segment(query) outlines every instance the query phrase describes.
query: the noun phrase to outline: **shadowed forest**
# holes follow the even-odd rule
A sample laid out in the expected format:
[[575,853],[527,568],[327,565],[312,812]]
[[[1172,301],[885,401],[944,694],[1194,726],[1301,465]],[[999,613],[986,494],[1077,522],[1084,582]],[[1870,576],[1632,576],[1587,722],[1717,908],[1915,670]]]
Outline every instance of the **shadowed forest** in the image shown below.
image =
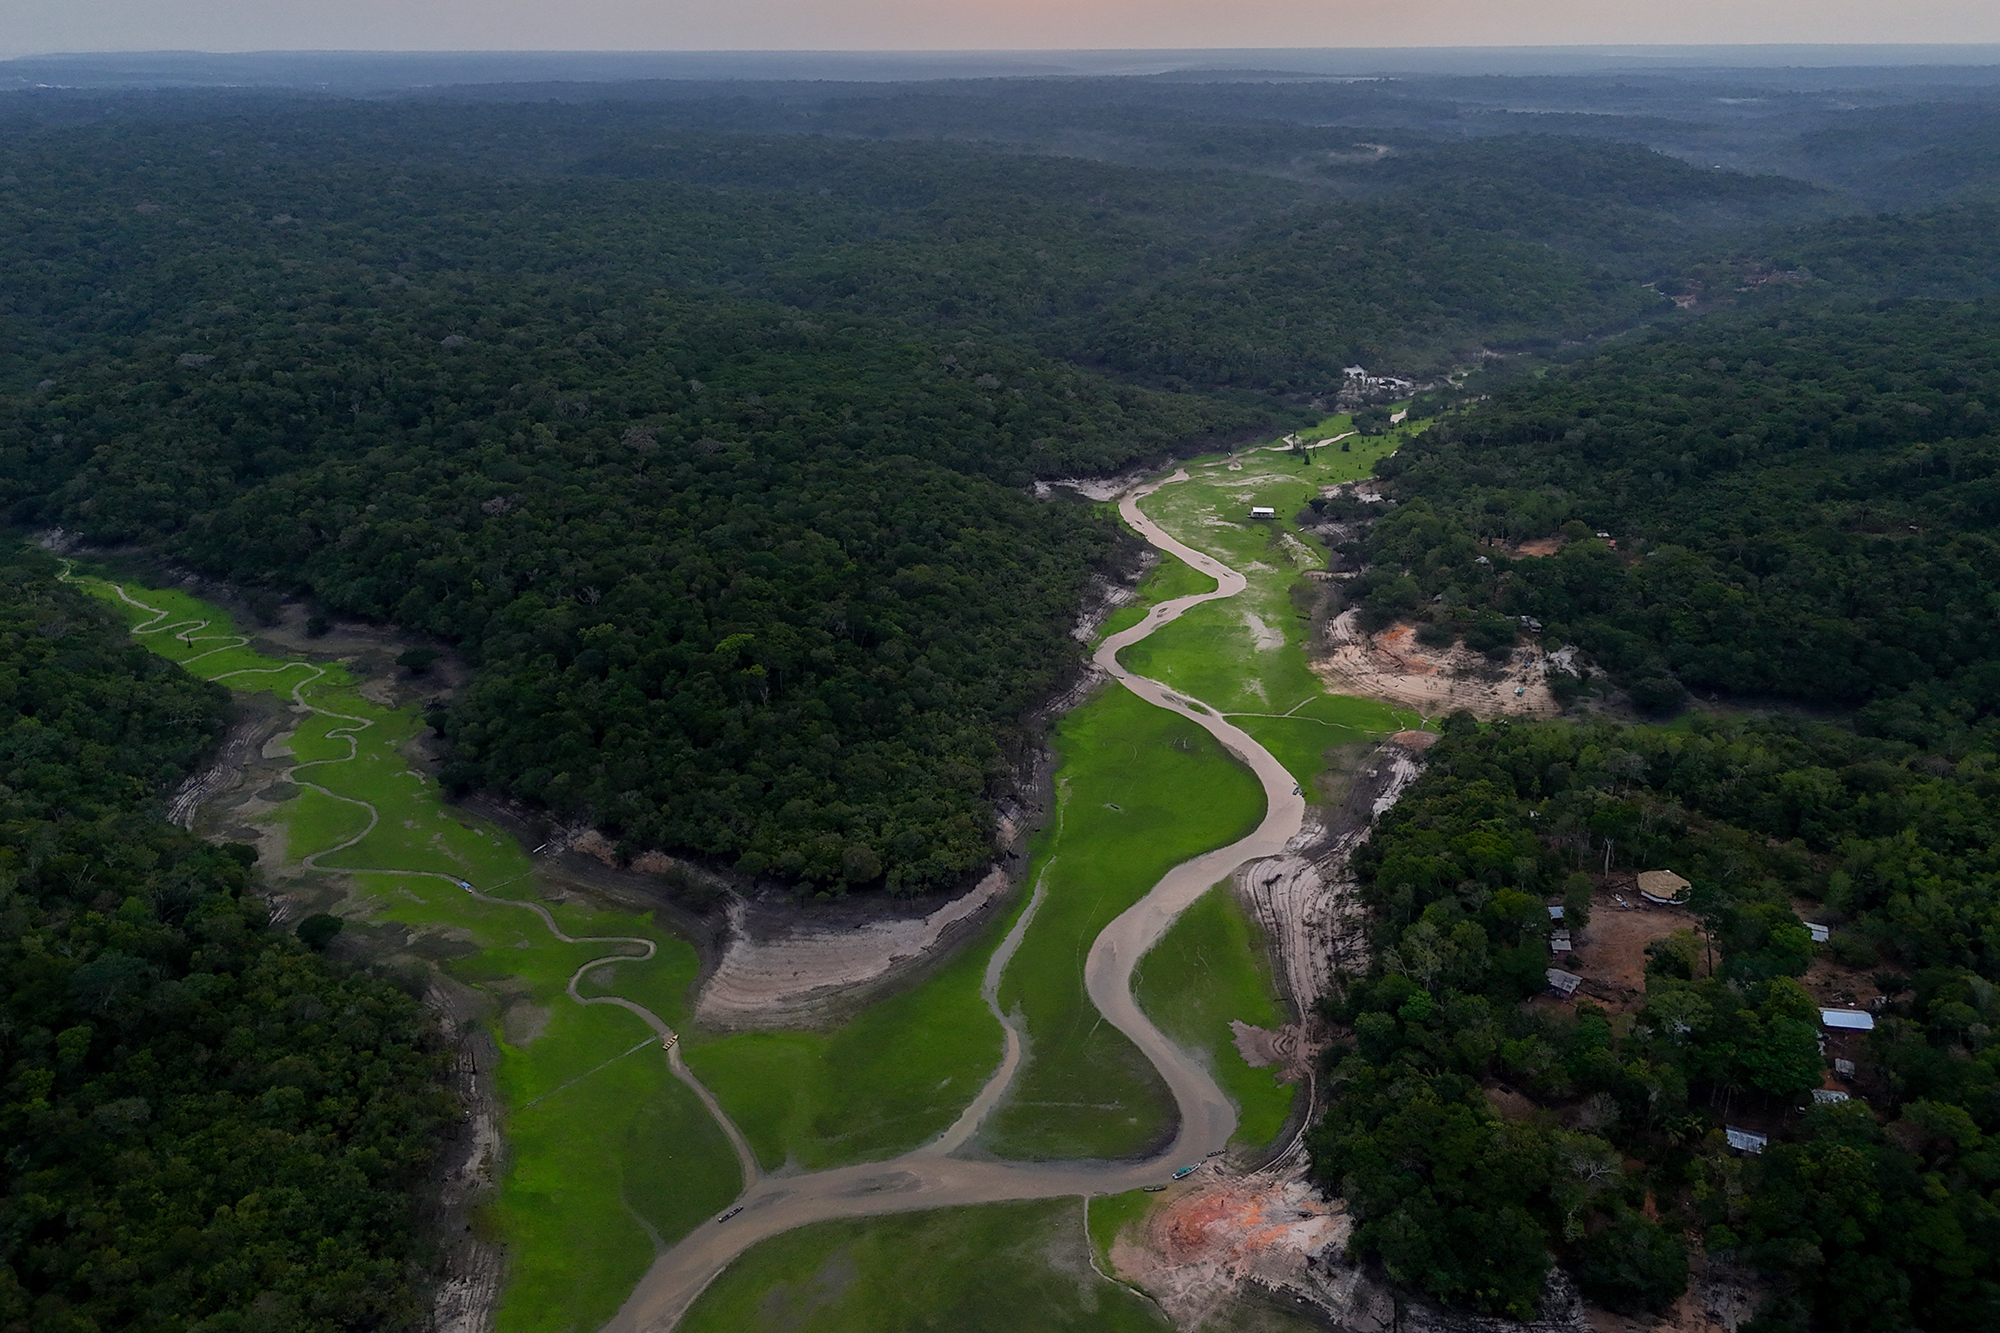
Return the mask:
[[[1354,1249],[1408,1289],[1488,1313],[1533,1313],[1553,1261],[1611,1309],[1664,1310],[1685,1290],[1691,1245],[1763,1275],[1757,1331],[1975,1328],[2000,1317],[1993,1136],[2000,1135],[1993,763],[2000,738],[2000,173],[2000,94],[1989,72],[1740,71],[1631,78],[1163,78],[458,87],[409,93],[38,88],[0,94],[0,516],[16,535],[137,552],[243,589],[252,608],[391,625],[460,654],[471,682],[429,713],[449,791],[507,796],[546,820],[803,896],[952,890],[995,862],[995,811],[1021,798],[1055,698],[1082,673],[1081,606],[1138,569],[1139,547],[1108,509],[1039,483],[1132,470],[1312,426],[1341,411],[1379,435],[1390,399],[1348,373],[1395,376],[1427,426],[1375,466],[1384,499],[1313,501],[1355,527],[1326,559],[1360,623],[1501,655],[1528,633],[1582,650],[1557,687],[1573,718],[1485,727],[1452,718],[1420,781],[1358,854],[1376,961],[1332,1006],[1334,1107],[1311,1137],[1315,1172],[1356,1218]],[[428,1317],[419,1197],[451,1105],[433,1032],[408,994],[264,924],[251,848],[208,845],[164,822],[163,801],[221,735],[225,693],[130,645],[35,552],[0,569],[1,744],[0,1329],[417,1329]],[[1644,1003],[1629,1014],[1543,1003],[1548,899],[1589,915],[1590,867],[1676,864],[1703,931],[1651,957]],[[1825,1076],[1805,974],[1829,956],[1882,997],[1862,1098],[1797,1112]],[[1718,1127],[1744,1105],[1781,1127],[1767,1155],[1731,1157]],[[1502,1117],[1484,1092],[1505,1079],[1545,1115]]]

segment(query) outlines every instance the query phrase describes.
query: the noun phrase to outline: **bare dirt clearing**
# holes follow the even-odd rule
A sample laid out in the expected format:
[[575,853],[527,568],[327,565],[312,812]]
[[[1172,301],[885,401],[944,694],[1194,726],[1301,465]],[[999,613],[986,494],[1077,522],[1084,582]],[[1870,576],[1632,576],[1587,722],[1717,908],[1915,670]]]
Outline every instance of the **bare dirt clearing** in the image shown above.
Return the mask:
[[1324,654],[1312,662],[1313,669],[1333,690],[1375,698],[1436,717],[1462,708],[1479,717],[1524,716],[1551,717],[1562,711],[1547,684],[1550,657],[1535,643],[1517,647],[1503,663],[1493,663],[1461,646],[1431,651],[1415,643],[1413,626],[1403,622],[1373,636],[1359,629],[1356,611],[1348,610],[1328,624]]
[[1116,1273],[1148,1290],[1180,1329],[1197,1329],[1236,1298],[1246,1285],[1284,1294],[1318,1287],[1312,1270],[1323,1255],[1340,1253],[1352,1228],[1340,1204],[1328,1204],[1304,1181],[1253,1177],[1216,1179],[1182,1191],[1115,1242],[1111,1254]]
[[1629,874],[1615,874],[1593,892],[1589,923],[1568,961],[1557,964],[1586,978],[1579,992],[1614,1013],[1635,1010],[1643,1004],[1646,990],[1645,947],[1681,928],[1699,932],[1699,921],[1684,908],[1650,904],[1639,897]]

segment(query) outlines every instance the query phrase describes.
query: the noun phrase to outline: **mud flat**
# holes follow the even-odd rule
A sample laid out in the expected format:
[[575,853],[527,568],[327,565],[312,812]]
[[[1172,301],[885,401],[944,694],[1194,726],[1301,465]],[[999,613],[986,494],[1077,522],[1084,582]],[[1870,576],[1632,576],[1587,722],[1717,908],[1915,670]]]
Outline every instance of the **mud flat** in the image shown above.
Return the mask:
[[1339,809],[1309,824],[1279,855],[1242,866],[1235,875],[1236,890],[1253,911],[1269,942],[1285,994],[1299,1013],[1305,1014],[1334,988],[1337,972],[1357,973],[1366,967],[1363,910],[1349,864],[1352,853],[1366,838],[1374,820],[1391,807],[1419,773],[1418,753],[1436,738],[1431,732],[1401,732],[1379,747]]
[[694,1016],[701,1027],[720,1030],[814,1027],[852,1008],[917,965],[964,940],[987,920],[1012,887],[1009,876],[995,867],[969,891],[922,916],[871,920],[854,926],[800,917],[796,914],[760,914],[740,898],[728,908],[728,942],[697,1003]]

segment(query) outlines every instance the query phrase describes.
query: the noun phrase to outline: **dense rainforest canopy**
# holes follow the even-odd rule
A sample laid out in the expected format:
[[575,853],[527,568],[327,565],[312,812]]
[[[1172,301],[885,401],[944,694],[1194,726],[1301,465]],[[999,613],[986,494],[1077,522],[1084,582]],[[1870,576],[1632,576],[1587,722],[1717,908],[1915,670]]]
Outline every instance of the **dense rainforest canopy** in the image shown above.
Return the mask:
[[[1685,1230],[1702,1236],[1710,1253],[1754,1263],[1775,1282],[1758,1331],[1976,1328],[1992,1321],[2000,1288],[2000,1044],[2000,777],[1990,750],[1951,764],[1909,744],[1824,725],[1699,723],[1689,732],[1560,724],[1479,726],[1459,714],[1414,784],[1354,859],[1376,919],[1375,963],[1331,1009],[1353,1036],[1334,1057],[1332,1106],[1311,1139],[1316,1172],[1356,1210],[1355,1244],[1402,1282],[1452,1302],[1519,1316],[1536,1308],[1553,1250],[1592,1297],[1617,1310],[1664,1309],[1686,1285]],[[1588,929],[1591,876],[1608,839],[1624,865],[1676,865],[1689,878],[1705,944],[1689,929],[1649,946],[1644,998],[1627,1013],[1528,1001],[1544,987],[1548,900],[1566,900],[1572,930]],[[1892,997],[1867,1043],[1855,1100],[1812,1108],[1789,1139],[1748,1160],[1730,1154],[1719,1127],[1723,1114],[1783,1115],[1832,1080],[1817,1043],[1818,1003],[1798,980],[1823,948]],[[1485,1089],[1502,1086],[1562,1116],[1501,1114]],[[1817,947],[1796,912],[1805,903],[1833,937]]]
[[[1660,1309],[1686,1286],[1690,1234],[1773,1283],[1754,1332],[1979,1328],[1997,1323],[1996,802],[1996,309],[2000,275],[1992,99],[1962,91],[1898,109],[1656,80],[1254,78],[452,91],[366,102],[253,93],[23,94],[0,111],[0,516],[158,553],[247,587],[448,639],[474,666],[472,683],[433,717],[449,745],[443,777],[810,890],[940,888],[982,864],[1029,713],[1081,660],[1071,632],[1087,581],[1129,556],[1109,515],[1031,486],[1323,418],[1350,365],[1435,381],[1457,409],[1383,468],[1397,502],[1353,550],[1361,615],[1503,652],[1533,616],[1663,712],[1693,689],[1855,710],[1860,728],[1693,720],[1681,730],[1449,723],[1425,774],[1355,859],[1376,927],[1376,963],[1333,1004],[1332,1110],[1310,1136],[1317,1178],[1348,1196],[1356,1248],[1410,1288],[1481,1311],[1530,1312],[1555,1260],[1614,1310]],[[131,647],[38,556],[0,566],[0,689],[12,704],[0,770],[0,1329],[394,1329],[419,1322],[410,1200],[451,1111],[418,1008],[263,928],[245,847],[210,848],[157,820],[154,807],[214,738],[222,695]],[[1628,1013],[1542,1002],[1549,898],[1578,913],[1611,848],[1686,871],[1706,933],[1662,940]],[[1888,997],[1850,1104],[1794,1111],[1827,1076],[1802,975],[1829,958]],[[1715,1132],[1730,1113],[1783,1126],[1761,1159],[1730,1157]]]
[[[1652,700],[1669,704],[1686,689],[1864,707],[1864,726],[1913,740],[1942,742],[2000,713],[2000,621],[1993,600],[2000,573],[2000,308],[1991,303],[1899,302],[1849,311],[1794,298],[1754,315],[1714,319],[1632,342],[1508,391],[1433,428],[1381,467],[1406,502],[1372,529],[1366,551],[1374,566],[1355,589],[1374,621],[1420,613],[1463,623],[1483,610],[1536,617]],[[1551,558],[1512,556],[1514,542],[1559,535],[1566,540]]]
[[486,105],[304,106],[280,99],[190,97],[103,122],[23,133],[0,148],[0,209],[11,236],[0,303],[0,505],[15,523],[64,524],[96,542],[139,543],[240,583],[309,595],[324,612],[390,620],[458,643],[476,669],[473,686],[438,720],[452,744],[447,781],[498,790],[610,828],[630,846],[664,846],[819,890],[878,884],[905,893],[951,884],[991,855],[991,801],[1008,787],[1022,718],[1080,659],[1069,632],[1086,578],[1120,560],[1114,526],[1085,504],[1028,498],[1030,480],[1110,468],[1317,415],[1354,358],[1433,366],[1485,345],[1543,345],[1623,326],[1667,307],[1637,280],[1685,227],[1820,205],[1808,187],[1700,171],[1633,146],[1526,138],[1407,157],[1332,194],[1291,181],[1016,155],[950,145],[734,135],[658,122],[655,109]]
[[60,583],[54,559],[11,551],[0,563],[0,1042],[0,1327],[11,1333],[96,1333],[100,1330],[377,1330],[419,1327],[426,1312],[412,1286],[418,1237],[412,1195],[454,1114],[434,1033],[418,1003],[385,983],[338,972],[296,940],[266,928],[266,911],[249,890],[252,848],[210,845],[160,819],[156,805],[214,740],[226,694],[131,643],[123,624]]

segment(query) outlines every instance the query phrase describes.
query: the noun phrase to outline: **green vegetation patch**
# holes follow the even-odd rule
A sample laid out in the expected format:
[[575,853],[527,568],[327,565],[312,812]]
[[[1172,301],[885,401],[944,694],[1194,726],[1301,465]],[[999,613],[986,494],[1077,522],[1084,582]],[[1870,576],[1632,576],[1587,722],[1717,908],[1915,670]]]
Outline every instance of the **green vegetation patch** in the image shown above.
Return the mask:
[[1134,982],[1135,997],[1160,1029],[1184,1048],[1201,1053],[1214,1076],[1238,1107],[1240,1118],[1235,1142],[1250,1148],[1261,1148],[1277,1138],[1295,1102],[1292,1089],[1277,1082],[1271,1070],[1250,1067],[1236,1050],[1230,1025],[1232,1019],[1272,1030],[1290,1021],[1278,994],[1263,934],[1244,912],[1226,881],[1206,894],[1178,918],[1168,932],[1142,960]]
[[1234,714],[1229,719],[1267,749],[1296,778],[1312,799],[1327,803],[1337,799],[1342,760],[1334,751],[1351,749],[1387,732],[1416,723],[1416,716],[1375,701],[1349,696],[1330,696],[1314,703],[1329,705],[1327,712],[1347,711],[1356,716],[1353,722],[1327,722],[1307,714],[1322,710],[1313,705],[1290,717],[1261,717]]
[[1152,1333],[1170,1327],[1148,1300],[1092,1271],[1079,1200],[1003,1204],[867,1220],[820,1223],[772,1238],[750,1249],[702,1295],[679,1326],[683,1333],[881,1333],[887,1330],[950,1329],[957,1333],[1088,1330],[1094,1333]]
[[989,1124],[989,1148],[1009,1157],[1112,1157],[1140,1153],[1169,1128],[1170,1101],[1154,1070],[1120,1033],[1103,1023],[1083,991],[1083,963],[1091,943],[1106,924],[1148,891],[1173,864],[1243,836],[1263,814],[1262,791],[1253,777],[1197,726],[1114,686],[1066,716],[1058,727],[1059,817],[1037,853],[1037,868],[1046,883],[1046,898],[1001,985],[1001,1005],[1025,1016],[1030,1053],[1010,1099]]
[[1158,1197],[1141,1190],[1132,1190],[1121,1194],[1093,1196],[1088,1200],[1088,1232],[1094,1255],[1101,1270],[1107,1273],[1114,1272],[1111,1256],[1113,1247],[1121,1233],[1147,1216]]
[[535,1046],[569,1047],[585,1058],[622,1041],[629,1052],[533,1099],[516,1100],[504,1126],[513,1165],[491,1218],[508,1242],[510,1272],[497,1326],[504,1330],[595,1329],[614,1313],[655,1254],[655,1242],[670,1243],[728,1203],[742,1184],[732,1153],[720,1129],[693,1093],[671,1075],[659,1044],[634,1016],[608,1006],[585,1010],[558,1009]]
[[1161,553],[1160,562],[1147,572],[1137,588],[1137,599],[1131,604],[1120,608],[1107,618],[1102,632],[1105,637],[1137,624],[1151,607],[1180,597],[1215,591],[1217,581],[1170,554]]
[[[323,857],[323,868],[355,872],[347,914],[409,927],[414,948],[431,939],[453,946],[449,972],[493,997],[510,1157],[490,1218],[508,1249],[509,1270],[497,1323],[502,1333],[531,1333],[600,1323],[614,1312],[662,1242],[670,1243],[733,1197],[742,1183],[727,1141],[691,1091],[671,1077],[652,1031],[635,1016],[611,1006],[578,1008],[563,991],[575,969],[622,946],[558,941],[523,907],[477,901],[455,881],[466,880],[493,896],[534,900],[533,865],[512,837],[444,802],[437,784],[417,771],[403,752],[424,726],[414,708],[390,709],[364,698],[350,672],[339,663],[281,662],[257,654],[225,611],[184,594],[125,584],[133,605],[102,580],[87,580],[87,589],[122,612],[148,646],[226,684],[300,696],[314,707],[287,742],[308,784],[274,812],[294,863],[273,872],[310,876],[295,860],[366,834],[358,843]],[[669,1002],[662,1017],[677,1018],[698,965],[692,948],[639,914],[550,902],[556,924],[571,937],[632,937],[653,942],[655,957],[617,964],[628,977],[644,970],[646,998]]]
[[[1307,791],[1323,799],[1319,784],[1326,749],[1408,725],[1414,716],[1376,702],[1331,695],[1309,666],[1306,651],[1311,601],[1302,578],[1305,570],[1325,567],[1326,552],[1316,539],[1303,536],[1294,520],[1325,486],[1362,477],[1423,423],[1405,422],[1379,435],[1349,437],[1347,454],[1334,445],[1299,451],[1266,447],[1189,464],[1190,479],[1160,488],[1142,504],[1146,513],[1178,540],[1221,559],[1246,577],[1247,587],[1238,596],[1199,606],[1120,654],[1123,665],[1218,708],[1267,746]],[[1347,430],[1345,416],[1297,434],[1304,444]],[[1251,520],[1252,507],[1272,507],[1276,518]]]
[[984,937],[919,986],[872,1004],[857,1017],[830,1032],[756,1032],[690,1040],[685,1057],[698,1076],[722,1099],[767,1169],[790,1163],[809,1169],[889,1156],[916,1147],[949,1126],[1001,1061],[1002,1035],[979,993],[987,958],[1007,928],[1004,916],[988,926]]

